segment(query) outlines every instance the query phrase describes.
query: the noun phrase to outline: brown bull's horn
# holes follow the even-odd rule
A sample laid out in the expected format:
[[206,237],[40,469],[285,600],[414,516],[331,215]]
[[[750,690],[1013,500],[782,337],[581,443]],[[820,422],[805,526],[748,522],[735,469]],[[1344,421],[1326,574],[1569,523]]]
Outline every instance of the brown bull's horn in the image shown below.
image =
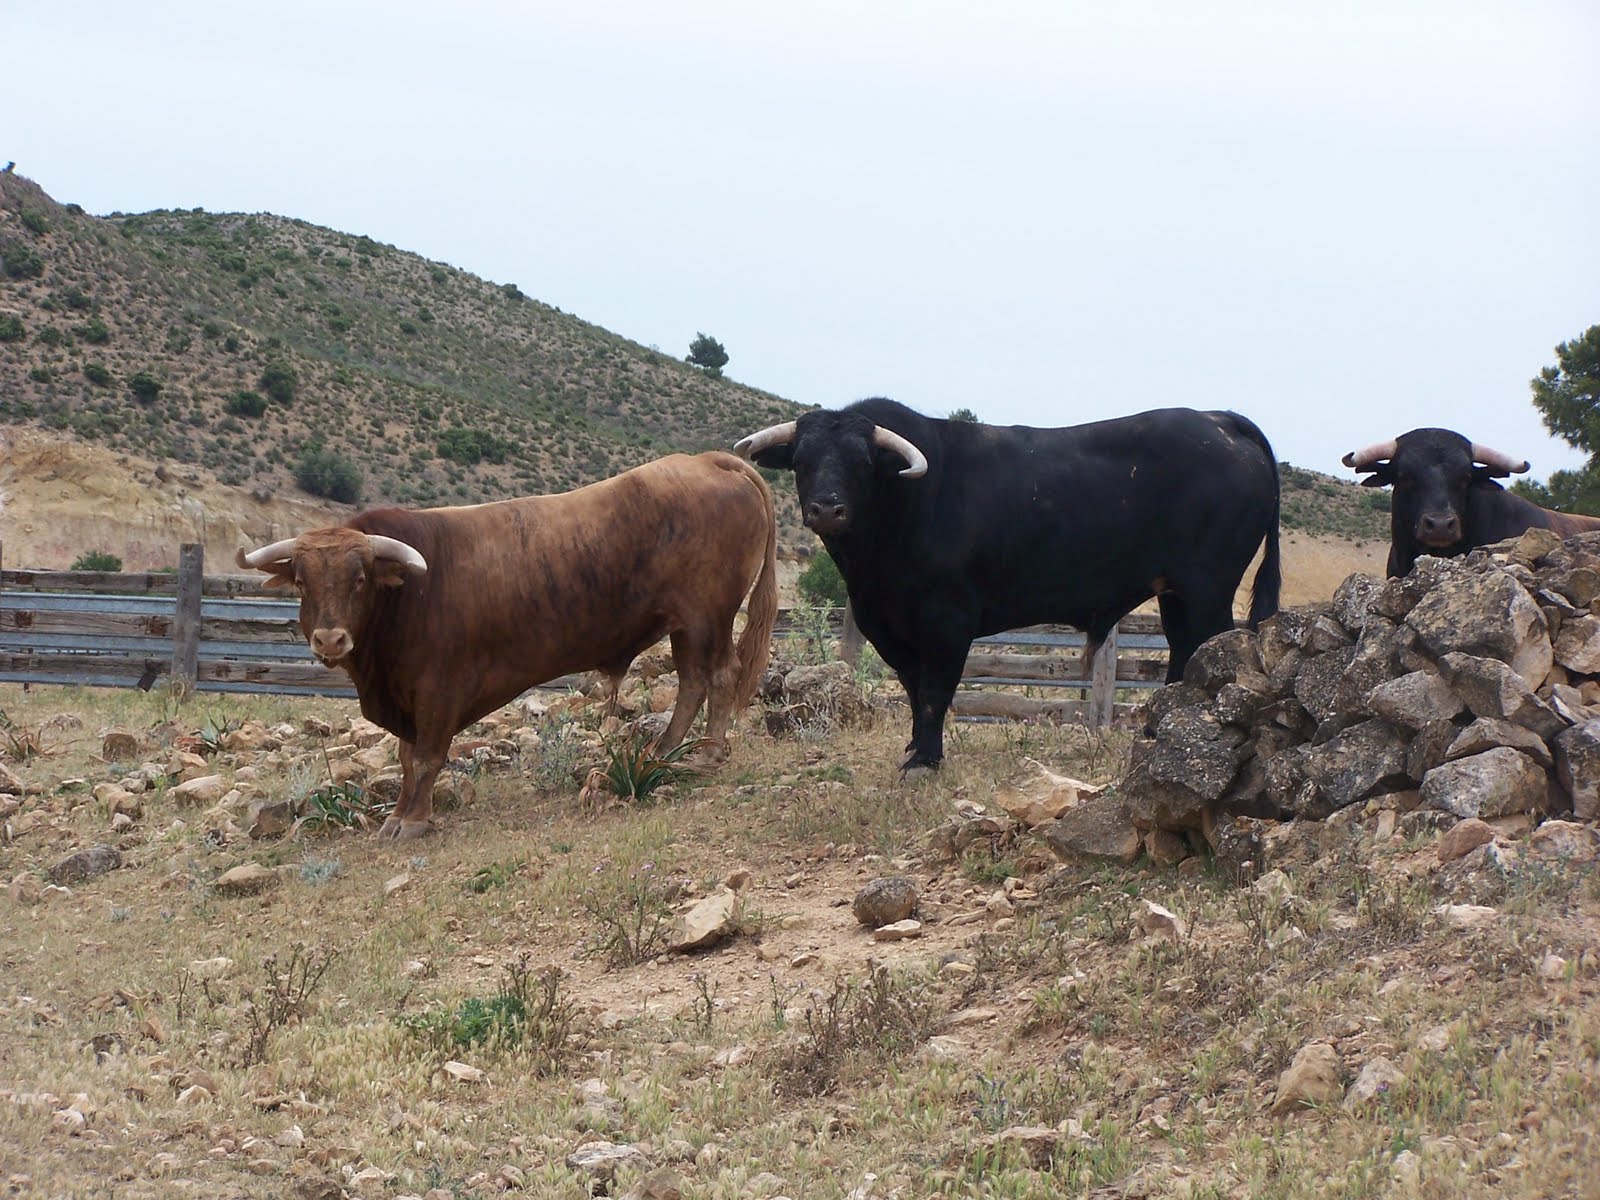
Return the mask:
[[928,467],[927,459],[916,446],[904,437],[881,426],[874,426],[873,441],[878,446],[898,454],[904,458],[909,465],[898,473],[901,477],[909,479],[919,478],[926,474]]
[[1371,445],[1361,450],[1348,453],[1341,460],[1345,466],[1358,471],[1366,470],[1378,462],[1391,460],[1397,451],[1397,439],[1391,439],[1385,442]]
[[248,553],[241,548],[236,555],[236,564],[242,569],[270,569],[271,564],[288,560],[293,556],[298,541],[297,537],[278,541]]
[[1474,442],[1471,449],[1473,462],[1487,466],[1496,471],[1514,474],[1527,472],[1531,466],[1526,460],[1518,461],[1501,452]]
[[748,461],[757,453],[772,446],[786,444],[793,440],[796,430],[796,421],[790,421],[766,428],[744,438],[735,444],[733,449],[736,454]]
[[376,558],[396,561],[419,573],[427,572],[428,565],[421,553],[408,544],[396,539],[380,535],[366,535]]

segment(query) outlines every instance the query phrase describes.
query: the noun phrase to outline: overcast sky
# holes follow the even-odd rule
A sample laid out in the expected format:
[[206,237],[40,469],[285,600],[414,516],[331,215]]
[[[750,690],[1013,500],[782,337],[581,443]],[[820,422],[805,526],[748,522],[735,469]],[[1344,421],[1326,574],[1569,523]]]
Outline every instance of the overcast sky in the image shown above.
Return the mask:
[[1582,460],[1542,430],[1527,385],[1558,344],[1600,321],[1599,3],[1370,0],[1341,3],[752,2],[354,3],[277,0],[269,4],[5,0],[0,154],[58,199],[100,213],[165,207],[279,213],[371,237],[467,269],[679,357],[701,329],[727,345],[730,376],[795,400],[829,406],[884,393],[936,416],[966,406],[993,423],[1072,424],[1167,405],[1234,408],[1259,422],[1282,459],[1337,473],[1343,451],[1423,425],[1444,425],[1532,461],[1534,478]]

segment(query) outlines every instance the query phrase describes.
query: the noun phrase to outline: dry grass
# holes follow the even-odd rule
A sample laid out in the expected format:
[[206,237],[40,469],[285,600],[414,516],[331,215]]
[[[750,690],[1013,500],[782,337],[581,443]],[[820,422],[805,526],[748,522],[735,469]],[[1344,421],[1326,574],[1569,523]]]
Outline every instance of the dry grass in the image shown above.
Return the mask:
[[[475,802],[449,814],[439,837],[400,849],[348,831],[212,847],[196,814],[151,797],[121,869],[31,907],[0,903],[0,1176],[21,1196],[295,1196],[372,1171],[361,1195],[455,1194],[585,1195],[566,1158],[586,1138],[638,1144],[684,1177],[686,1195],[843,1197],[876,1174],[875,1195],[1035,1198],[1087,1194],[1211,1197],[1414,1196],[1579,1196],[1589,1187],[1600,1075],[1600,889],[1581,867],[1531,879],[1487,930],[1447,931],[1432,910],[1430,845],[1358,846],[1290,874],[1298,899],[1280,910],[1205,876],[1193,879],[1147,865],[1058,869],[1029,841],[983,849],[965,865],[912,862],[922,835],[963,799],[983,802],[1026,754],[1079,777],[1114,776],[1126,744],[1069,730],[957,727],[944,773],[903,784],[892,767],[905,732],[896,718],[823,741],[775,741],[746,730],[726,767],[649,808],[593,812],[560,777],[538,787],[536,764],[478,778]],[[160,744],[214,719],[347,717],[348,705],[206,698],[175,709],[158,697],[5,687],[0,707],[41,749],[14,770],[41,788],[23,807],[46,820],[0,848],[6,881],[111,835],[89,787],[109,772],[96,758],[103,729],[121,726]],[[755,876],[746,933],[703,955],[625,963],[594,952],[606,926],[586,896],[633,904],[622,884],[644,868],[665,897],[707,890],[741,867]],[[1349,1078],[1379,1053],[1400,1066],[1406,1081],[1365,1112],[1268,1113],[1278,1072],[1309,1039],[1332,1041]],[[847,903],[866,877],[898,870],[917,879],[929,923],[922,941],[876,944],[853,921]],[[332,953],[314,986],[286,989],[261,1054],[250,1053],[264,1002],[291,957]],[[222,869],[248,859],[280,867],[280,884],[254,897],[225,898],[212,885]],[[1034,891],[1008,923],[958,924],[1014,871]],[[1138,898],[1164,903],[1191,923],[1183,943],[1148,942],[1131,923]],[[1003,1131],[1028,1125],[1053,1129],[1042,1154]],[[1536,965],[1552,951],[1570,964],[1563,978],[1542,979]],[[483,1071],[482,1082],[456,1082],[447,1061]],[[81,1095],[85,1121],[53,1116]],[[536,1023],[512,1021],[511,994]]]

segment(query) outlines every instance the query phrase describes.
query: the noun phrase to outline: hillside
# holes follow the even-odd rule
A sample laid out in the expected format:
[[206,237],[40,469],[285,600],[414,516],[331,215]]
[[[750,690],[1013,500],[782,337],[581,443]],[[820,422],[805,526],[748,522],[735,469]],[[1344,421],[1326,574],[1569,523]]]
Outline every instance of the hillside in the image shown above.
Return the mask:
[[99,218],[54,201],[33,182],[13,174],[0,177],[0,251],[5,277],[0,310],[0,422],[35,424],[119,451],[213,471],[220,482],[264,496],[292,489],[308,452],[321,448],[310,485],[335,500],[421,505],[472,502],[578,486],[668,452],[729,445],[746,431],[800,411],[777,397],[702,372],[529,298],[515,284],[497,284],[376,242],[276,216],[167,211]]
[[[0,174],[0,433],[10,444],[0,468],[0,503],[8,563],[64,567],[85,549],[110,550],[136,570],[168,565],[178,540],[202,540],[225,560],[235,538],[265,538],[349,511],[348,505],[468,503],[579,486],[673,450],[727,446],[744,433],[802,410],[779,397],[701,372],[530,298],[516,284],[498,284],[374,241],[277,216],[175,211],[96,217],[53,199],[26,177]],[[1306,577],[1298,550],[1286,549],[1286,598],[1319,598],[1350,570],[1368,568],[1387,538],[1386,496],[1325,475],[1284,467],[1284,529],[1312,551]],[[809,552],[817,541],[799,525],[787,477],[776,480],[783,543]]]

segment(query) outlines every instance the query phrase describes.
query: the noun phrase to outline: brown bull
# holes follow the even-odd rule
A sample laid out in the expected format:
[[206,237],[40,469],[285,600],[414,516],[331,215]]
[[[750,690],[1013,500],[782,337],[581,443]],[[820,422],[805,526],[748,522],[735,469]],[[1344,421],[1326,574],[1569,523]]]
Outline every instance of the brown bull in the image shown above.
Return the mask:
[[[238,555],[238,565],[271,573],[271,583],[299,589],[301,628],[318,659],[344,668],[355,683],[364,716],[399,737],[403,780],[395,811],[379,833],[404,840],[422,834],[432,821],[432,789],[455,733],[535,685],[571,671],[598,669],[618,681],[638,653],[668,635],[679,680],[678,701],[658,748],[678,746],[703,702],[707,705],[706,734],[714,754],[726,753],[726,729],[734,713],[750,701],[766,662],[776,605],[774,501],[756,470],[729,453],[711,452],[696,456],[672,455],[569,493],[453,508],[370,510],[344,523]],[[748,592],[747,626],[735,649],[732,624]]]

